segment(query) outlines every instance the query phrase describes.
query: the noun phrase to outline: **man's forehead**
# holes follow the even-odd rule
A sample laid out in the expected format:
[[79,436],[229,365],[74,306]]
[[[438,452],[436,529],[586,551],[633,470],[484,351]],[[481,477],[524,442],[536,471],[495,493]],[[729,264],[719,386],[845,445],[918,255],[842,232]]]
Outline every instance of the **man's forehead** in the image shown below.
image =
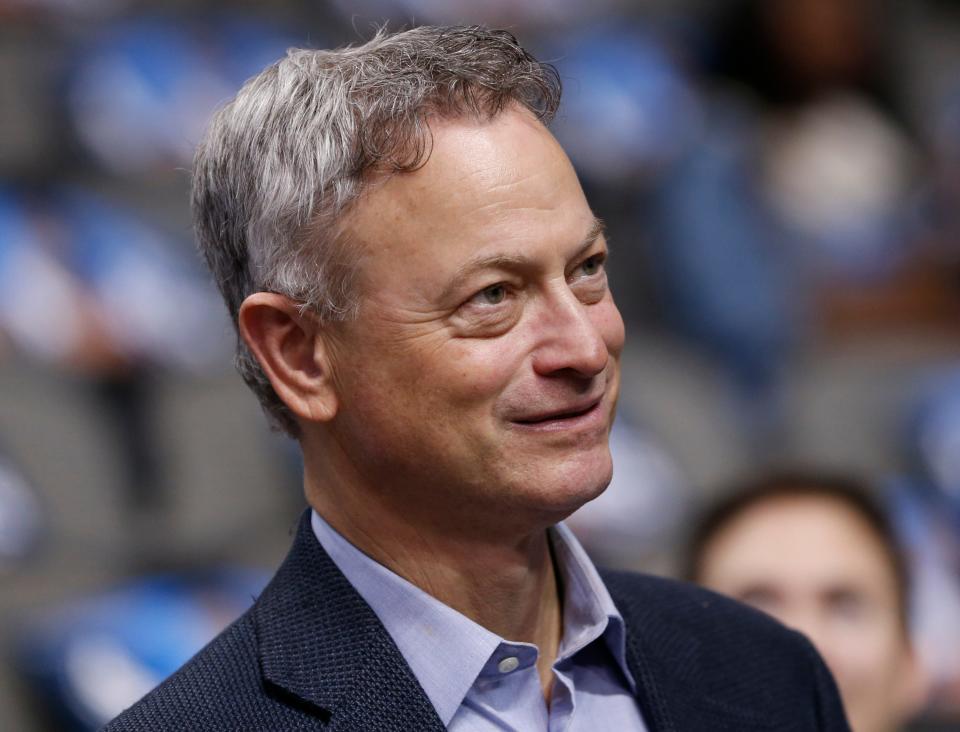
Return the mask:
[[429,154],[423,165],[414,170],[391,176],[382,185],[396,188],[397,192],[415,199],[435,187],[431,185],[439,180],[443,183],[442,193],[446,196],[468,191],[477,186],[489,186],[540,171],[561,161],[569,164],[561,147],[546,127],[526,110],[506,110],[495,117],[485,120],[468,117],[438,120],[429,125]]
[[432,151],[426,163],[417,170],[374,178],[351,212],[345,230],[379,249],[387,245],[387,240],[410,234],[423,241],[436,235],[439,239],[474,235],[484,229],[492,240],[534,235],[523,227],[557,226],[572,232],[575,241],[587,235],[593,220],[570,162],[546,128],[527,113],[505,111],[492,120],[445,120],[434,133]]

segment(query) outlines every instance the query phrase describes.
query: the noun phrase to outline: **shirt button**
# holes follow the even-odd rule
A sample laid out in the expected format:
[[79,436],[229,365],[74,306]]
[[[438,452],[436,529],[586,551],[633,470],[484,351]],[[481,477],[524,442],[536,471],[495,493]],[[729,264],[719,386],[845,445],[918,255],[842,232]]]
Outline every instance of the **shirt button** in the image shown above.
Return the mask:
[[515,657],[507,657],[498,662],[498,670],[503,674],[509,673],[517,669],[519,665],[519,660]]

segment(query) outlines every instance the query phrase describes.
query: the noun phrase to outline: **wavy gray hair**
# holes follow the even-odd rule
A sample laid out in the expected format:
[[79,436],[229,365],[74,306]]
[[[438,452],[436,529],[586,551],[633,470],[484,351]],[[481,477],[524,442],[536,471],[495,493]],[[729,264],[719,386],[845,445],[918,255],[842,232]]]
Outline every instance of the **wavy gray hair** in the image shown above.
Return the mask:
[[[430,154],[431,136],[426,121],[429,116],[493,118],[508,104],[519,103],[548,123],[560,103],[560,82],[555,70],[532,57],[509,32],[475,27],[420,27],[396,33],[379,30],[367,44],[330,51],[295,49],[250,80],[214,117],[196,154],[192,202],[199,246],[237,327],[239,309],[246,296],[261,290],[289,296],[325,320],[346,320],[356,312],[355,266],[342,225],[345,211],[359,196],[371,171],[404,172],[423,166]],[[273,427],[298,437],[298,425],[238,333],[235,365],[259,400]]]

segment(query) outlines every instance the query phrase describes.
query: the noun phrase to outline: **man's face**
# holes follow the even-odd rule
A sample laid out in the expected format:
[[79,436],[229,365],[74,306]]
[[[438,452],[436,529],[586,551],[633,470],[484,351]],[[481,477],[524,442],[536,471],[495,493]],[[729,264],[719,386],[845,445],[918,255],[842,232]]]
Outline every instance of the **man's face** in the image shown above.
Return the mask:
[[854,732],[894,731],[914,709],[920,693],[910,646],[903,629],[895,576],[881,542],[856,511],[836,499],[810,496],[769,499],[753,506],[734,519],[705,546],[698,582],[757,607],[807,635],[819,650],[836,679]]
[[363,482],[411,510],[427,508],[443,519],[540,521],[553,522],[600,493],[609,481],[613,469],[607,443],[619,385],[618,361],[624,338],[623,322],[609,292],[605,270],[606,244],[567,157],[549,132],[526,111],[508,109],[491,121],[432,121],[433,148],[428,163],[416,172],[389,177],[369,189],[348,218],[348,231],[361,254],[360,275],[361,308],[357,319],[335,327],[329,340],[340,407],[329,429]]

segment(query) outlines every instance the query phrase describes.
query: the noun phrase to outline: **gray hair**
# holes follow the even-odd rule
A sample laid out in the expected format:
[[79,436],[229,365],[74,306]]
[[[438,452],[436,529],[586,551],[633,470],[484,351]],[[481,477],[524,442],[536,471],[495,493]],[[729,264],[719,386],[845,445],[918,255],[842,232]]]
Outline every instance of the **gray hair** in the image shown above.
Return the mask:
[[[473,27],[418,27],[394,34],[381,29],[365,44],[331,51],[295,49],[250,80],[214,117],[195,157],[192,202],[199,246],[237,327],[238,311],[245,298],[258,290],[284,294],[327,321],[348,319],[356,312],[355,259],[347,250],[343,218],[374,170],[392,173],[415,170],[429,159],[432,141],[426,119],[430,116],[491,118],[515,102],[548,123],[559,105],[560,83],[555,70],[532,57],[510,32]],[[297,437],[300,426],[280,399],[238,332],[235,363],[240,374],[259,399],[273,427]]]

